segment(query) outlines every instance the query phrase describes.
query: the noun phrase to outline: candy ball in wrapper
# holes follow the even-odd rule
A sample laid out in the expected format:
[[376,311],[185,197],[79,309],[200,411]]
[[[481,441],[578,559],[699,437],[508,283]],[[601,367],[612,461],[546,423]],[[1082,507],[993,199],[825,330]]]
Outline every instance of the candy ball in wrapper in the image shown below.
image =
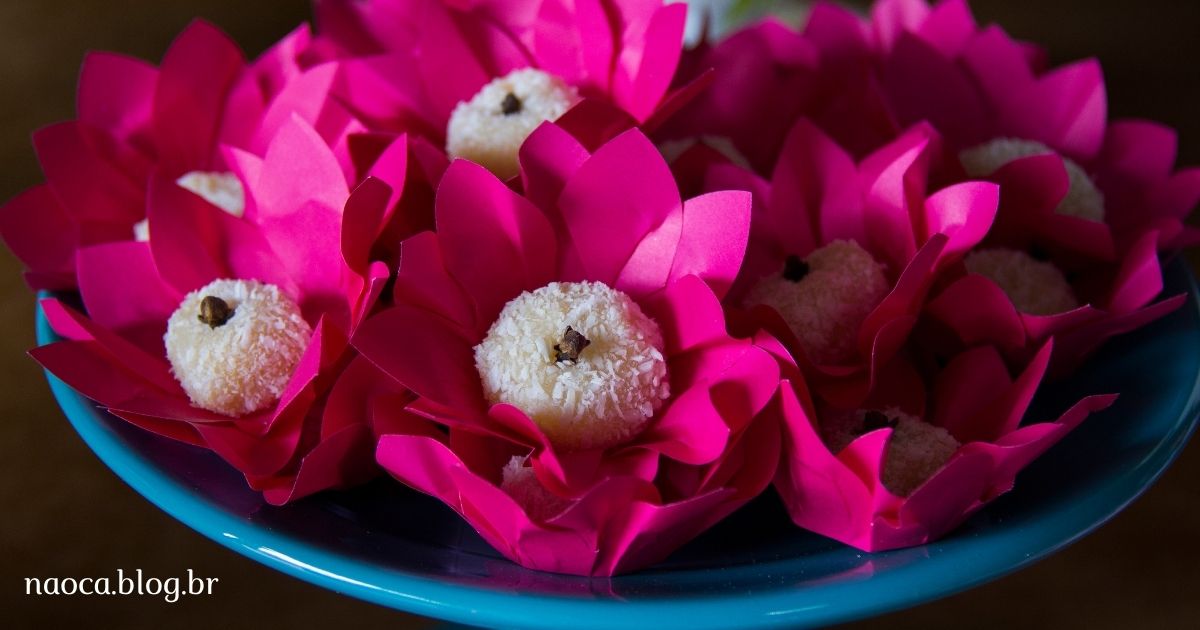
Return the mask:
[[[932,6],[913,0],[884,0],[875,4],[868,20],[830,5],[815,11],[802,36],[815,47],[823,69],[851,65],[865,103],[880,104],[897,126],[927,121],[941,133],[947,148],[942,171],[992,179],[1002,187],[995,225],[984,240],[986,245],[1023,251],[1054,266],[1070,279],[1080,309],[1066,308],[1067,300],[1056,300],[1058,310],[1031,315],[1020,304],[1010,305],[973,279],[957,286],[933,309],[966,347],[979,342],[998,344],[1018,362],[1026,360],[1052,335],[1058,339],[1052,373],[1066,374],[1107,338],[1138,328],[1181,305],[1181,296],[1154,302],[1163,287],[1157,252],[1196,243],[1196,232],[1182,223],[1200,200],[1200,180],[1195,169],[1174,170],[1175,140],[1172,130],[1141,121],[1108,121],[1104,82],[1098,62],[1091,59],[1047,69],[1044,53],[1033,45],[1014,40],[996,26],[978,27],[964,1],[952,0]],[[850,108],[843,123],[826,123],[837,130],[863,119],[860,109]],[[992,312],[987,332],[973,314]],[[889,134],[881,133],[876,143],[888,142]]]
[[797,525],[866,551],[874,552],[923,544],[939,538],[996,497],[1011,489],[1018,472],[1094,412],[1107,408],[1116,396],[1091,396],[1080,401],[1052,422],[1023,423],[1025,411],[1048,366],[1052,346],[1046,345],[1014,380],[1000,355],[993,347],[976,347],[953,358],[944,368],[925,380],[901,359],[889,366],[889,372],[864,406],[856,410],[835,409],[812,401],[804,387],[785,388],[783,400],[784,426],[783,458],[775,486]]
[[308,71],[317,60],[309,53],[310,33],[303,25],[252,62],[247,62],[238,47],[214,26],[199,20],[188,26],[170,46],[158,67],[114,53],[98,52],[88,54],[81,69],[77,101],[78,119],[45,127],[34,133],[34,145],[46,182],[23,193],[0,208],[0,235],[27,267],[26,280],[35,289],[77,289],[77,249],[99,243],[148,239],[149,180],[169,180],[239,217],[244,210],[238,179],[223,147],[235,147],[261,156],[278,129],[294,114],[312,123],[330,146],[337,147],[347,165],[346,135],[364,129],[328,95],[333,76],[330,68]]
[[519,296],[504,306],[482,342],[474,348],[475,360],[489,404],[507,403],[525,411],[557,449],[571,450],[613,447],[638,433],[670,395],[660,329],[627,295],[598,282],[554,283]]
[[504,179],[511,177],[518,173],[517,153],[520,146],[532,131],[543,122],[557,119],[578,100],[577,92],[558,78],[536,69],[528,68],[514,71],[485,85],[470,101],[459,103],[451,114],[447,132],[447,151],[451,156],[469,159],[482,165]]
[[418,398],[401,409],[377,407],[378,462],[396,478],[449,504],[499,551],[528,568],[584,575],[613,575],[655,562],[756,495],[769,482],[778,461],[777,395],[781,371],[769,336],[736,339],[727,334],[720,302],[739,268],[749,231],[750,199],[746,193],[718,192],[682,201],[667,165],[644,134],[628,130],[592,153],[563,129],[547,122],[530,137],[521,151],[523,197],[477,165],[456,160],[445,173],[436,199],[437,233],[420,234],[403,242],[393,306],[365,322],[353,340],[355,349]]
[[164,177],[149,183],[150,242],[127,240],[88,246],[78,251],[80,291],[86,317],[53,298],[42,302],[48,321],[64,341],[35,349],[32,354],[48,370],[119,417],[161,435],[211,449],[244,474],[248,483],[276,505],[325,489],[359,483],[377,473],[370,455],[374,442],[364,415],[326,401],[360,389],[364,371],[346,369],[353,355],[347,341],[375,303],[389,274],[382,263],[369,263],[369,250],[386,226],[390,188],[372,178],[352,191],[335,153],[312,127],[296,116],[282,126],[262,158],[232,148],[228,152],[246,192],[246,218],[235,217]]
[[164,342],[173,373],[195,406],[233,417],[255,412],[278,400],[302,356],[312,332],[296,304],[281,293],[277,287],[252,281],[217,280],[187,295],[168,321]]
[[704,188],[744,188],[754,192],[756,207],[749,252],[729,299],[748,310],[754,326],[766,327],[785,344],[818,395],[849,408],[866,397],[881,365],[887,363],[909,334],[939,273],[955,264],[989,230],[998,203],[996,185],[982,182],[965,182],[928,194],[929,162],[939,144],[939,136],[927,126],[916,127],[859,163],[810,122],[801,120],[789,134],[770,182],[719,159],[706,168]]
[[444,145],[450,155],[476,161],[503,179],[517,174],[517,152],[522,141],[542,122],[557,120],[581,99],[596,101],[574,116],[577,129],[601,132],[604,121],[616,118],[623,128],[640,124],[652,129],[694,91],[694,87],[667,94],[681,51],[687,6],[652,1],[633,3],[609,0],[583,4],[562,0],[527,3],[464,3],[441,0],[323,0],[317,3],[318,48],[337,59],[340,70],[339,98],[375,129],[422,134],[435,144]]

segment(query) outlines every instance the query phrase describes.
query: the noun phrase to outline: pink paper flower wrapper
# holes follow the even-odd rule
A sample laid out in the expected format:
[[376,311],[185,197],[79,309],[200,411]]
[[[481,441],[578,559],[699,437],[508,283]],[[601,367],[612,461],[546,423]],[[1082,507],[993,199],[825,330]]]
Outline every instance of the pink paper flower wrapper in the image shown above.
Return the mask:
[[132,240],[134,224],[147,217],[148,182],[159,178],[173,180],[190,171],[229,171],[221,146],[234,146],[260,154],[277,131],[295,113],[312,123],[331,146],[344,148],[346,135],[363,129],[343,108],[328,98],[333,68],[306,73],[309,32],[303,25],[252,63],[247,63],[236,45],[209,23],[195,21],[172,43],[159,68],[115,53],[90,53],[83,64],[78,91],[78,119],[49,126],[34,133],[34,145],[47,182],[24,192],[0,209],[0,234],[28,269],[27,282],[35,289],[76,289],[76,250],[95,244]]
[[652,128],[682,105],[698,89],[692,85],[667,93],[680,56],[686,12],[685,5],[613,0],[481,1],[321,0],[315,5],[319,36],[317,44],[328,56],[339,57],[342,77],[337,94],[373,128],[422,134],[441,147],[451,112],[458,103],[468,101],[488,82],[519,68],[536,68],[556,76],[578,89],[585,100],[597,99],[618,110],[632,122]]
[[928,194],[929,165],[940,144],[939,135],[927,126],[918,126],[858,163],[812,123],[802,119],[788,134],[770,183],[736,166],[718,163],[708,169],[706,187],[734,187],[755,191],[755,212],[749,252],[729,300],[737,305],[760,278],[779,271],[789,256],[805,257],[815,249],[838,239],[853,240],[884,265],[893,289],[864,321],[857,333],[859,359],[846,365],[819,365],[809,360],[786,322],[769,306],[752,307],[749,318],[784,342],[819,397],[844,407],[854,407],[868,395],[879,371],[901,347],[924,307],[926,294],[942,270],[956,263],[990,228],[998,203],[998,189],[993,183],[965,182]]
[[[30,353],[49,371],[117,416],[155,433],[213,450],[245,475],[248,483],[277,505],[323,489],[355,483],[374,473],[371,433],[362,415],[347,412],[344,405],[325,404],[359,390],[367,373],[360,369],[345,369],[352,356],[347,340],[374,305],[389,274],[382,263],[369,263],[369,251],[385,224],[390,188],[372,178],[351,192],[336,156],[313,128],[295,116],[283,125],[262,158],[232,148],[227,151],[241,176],[248,198],[247,218],[235,218],[168,180],[152,180],[148,197],[151,242],[120,241],[89,246],[78,251],[80,290],[87,317],[51,298],[41,303],[52,328],[68,340],[36,348]],[[314,333],[280,400],[271,408],[235,419],[194,407],[172,374],[162,345],[166,322],[186,294],[220,278],[245,278],[274,284],[298,303]]]
[[[355,348],[418,398],[402,411],[449,428],[449,437],[407,430],[382,436],[378,451],[379,463],[401,481],[438,497],[460,513],[496,548],[526,567],[596,576],[628,571],[656,561],[752,497],[769,482],[777,457],[777,423],[770,406],[780,384],[780,365],[766,348],[775,342],[761,333],[750,340],[729,337],[719,299],[733,282],[744,255],[750,224],[750,195],[740,192],[717,192],[683,201],[661,155],[639,130],[626,131],[592,153],[564,129],[548,123],[539,128],[521,149],[523,196],[513,192],[482,167],[455,160],[442,178],[436,201],[437,233],[419,234],[403,242],[392,307],[368,320],[353,338]],[[644,431],[627,443],[609,448],[567,452],[556,449],[527,415],[509,404],[486,404],[472,352],[506,303],[519,295],[555,281],[600,281],[631,296],[662,329],[672,394]],[[527,455],[542,487],[572,504],[565,512],[544,522],[534,521],[497,486],[501,469],[513,455]]]
[[[933,306],[932,313],[958,340],[955,351],[976,343],[997,343],[1018,363],[1025,361],[1053,334],[1059,338],[1051,372],[1067,374],[1107,338],[1147,324],[1182,304],[1181,295],[1156,303],[1162,284],[1157,252],[1196,243],[1196,232],[1182,223],[1200,198],[1200,169],[1175,170],[1176,140],[1172,130],[1139,120],[1108,123],[1103,78],[1095,59],[1047,70],[1041,50],[1012,39],[996,26],[978,27],[964,1],[949,0],[931,8],[922,0],[884,0],[875,4],[868,20],[829,4],[817,5],[801,35],[769,23],[746,30],[713,49],[707,62],[720,67],[749,67],[735,77],[718,74],[709,90],[689,106],[676,120],[729,136],[760,172],[767,172],[779,150],[754,149],[754,143],[779,137],[779,117],[731,115],[709,101],[722,97],[736,101],[744,112],[795,101],[796,85],[808,85],[813,94],[789,109],[809,118],[858,156],[892,144],[902,126],[928,121],[945,141],[929,166],[940,182],[965,180],[958,152],[999,137],[1039,141],[1057,153],[1014,160],[989,178],[1002,186],[995,224],[980,244],[1046,253],[1069,277],[1083,307],[1043,318],[1018,313],[996,286],[977,276],[954,286]],[[1069,189],[1063,158],[1074,160],[1089,174],[1105,200],[1105,222],[1096,222],[1055,212]],[[782,60],[781,50],[790,50],[795,63],[774,73],[763,70]],[[734,94],[749,94],[749,101],[737,101]],[[752,50],[775,51],[765,56]]]
[[823,441],[818,428],[821,417],[802,386],[783,388],[782,404],[784,423],[783,460],[774,484],[797,525],[869,552],[926,544],[946,534],[993,499],[1012,488],[1016,474],[1091,414],[1111,406],[1115,395],[1085,397],[1054,421],[1022,425],[1021,421],[1050,361],[1051,345],[1047,343],[1014,381],[998,351],[986,346],[970,349],[951,360],[932,380],[926,403],[924,383],[911,367],[897,366],[893,381],[875,393],[870,408],[898,407],[948,431],[962,444],[943,467],[908,496],[898,497],[882,485],[881,476],[892,429],[886,427],[863,434],[838,453],[832,453]]

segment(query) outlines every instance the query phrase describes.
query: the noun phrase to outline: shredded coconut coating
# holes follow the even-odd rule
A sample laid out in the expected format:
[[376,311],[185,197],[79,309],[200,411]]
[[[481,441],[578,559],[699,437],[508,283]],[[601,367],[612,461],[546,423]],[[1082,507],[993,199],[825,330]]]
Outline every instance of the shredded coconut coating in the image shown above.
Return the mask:
[[[533,68],[517,69],[487,84],[469,101],[459,103],[451,114],[447,131],[447,151],[451,156],[464,158],[480,164],[502,179],[510,178],[519,172],[518,151],[522,143],[541,123],[559,118],[579,99],[577,91],[557,77]],[[505,114],[504,103],[510,93],[519,101],[519,110]]]
[[501,489],[516,501],[531,519],[543,522],[561,514],[572,502],[547,490],[538,480],[532,467],[525,466],[526,457],[514,456],[503,469]]
[[[175,181],[177,185],[198,195],[213,205],[236,217],[243,217],[245,209],[245,193],[241,182],[233,173],[221,172],[192,171],[185,174]],[[143,219],[133,226],[135,240],[145,242],[149,240],[148,219]]]
[[[904,497],[909,495],[940,470],[961,445],[948,431],[941,427],[934,426],[896,408],[879,410],[896,424],[886,451],[881,483],[893,494]],[[870,410],[859,410],[854,412],[826,414],[822,419],[821,431],[823,440],[833,453],[839,452],[864,433],[864,419]]]
[[836,240],[812,252],[804,261],[810,270],[799,282],[788,279],[783,271],[764,278],[750,290],[745,301],[746,306],[765,304],[777,310],[797,337],[807,357],[818,365],[835,365],[851,363],[858,358],[857,338],[860,326],[891,289],[883,268],[872,256],[852,240]]
[[[273,404],[280,397],[306,348],[312,333],[310,326],[302,317],[299,307],[275,286],[248,280],[217,280],[199,290],[189,293],[170,318],[164,340],[172,371],[195,406],[232,417],[252,413]],[[207,295],[223,299],[233,310],[232,316],[222,325],[212,327],[199,319],[202,301]]]
[[[1034,141],[1009,138],[1000,138],[964,151],[960,155],[960,161],[970,177],[988,177],[1007,164],[1022,158],[1040,155],[1055,154],[1054,150],[1044,144]],[[1068,193],[1056,209],[1056,213],[1099,222],[1105,221],[1105,201],[1102,193],[1080,165],[1067,157],[1061,155],[1070,183]]]
[[[538,425],[557,449],[574,450],[609,447],[630,439],[641,431],[670,394],[661,330],[627,295],[598,282],[556,283],[523,294],[507,303],[483,340],[473,351],[486,398],[492,403],[508,403],[524,411]],[[580,333],[591,343],[579,353],[577,361],[556,361],[555,344],[561,344],[567,326]]]
[[1023,251],[1001,248],[973,250],[964,260],[968,272],[982,275],[992,280],[1009,298],[1019,312],[1042,316],[1063,313],[1077,308],[1079,303],[1063,273],[1051,262],[1040,261]]

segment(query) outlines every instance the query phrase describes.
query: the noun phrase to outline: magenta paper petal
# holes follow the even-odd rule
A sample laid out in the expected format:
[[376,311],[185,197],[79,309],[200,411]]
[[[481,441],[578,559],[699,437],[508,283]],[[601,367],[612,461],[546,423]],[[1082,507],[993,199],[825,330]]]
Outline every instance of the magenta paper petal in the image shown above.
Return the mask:
[[39,302],[52,329],[61,336],[67,339],[86,342],[93,341],[104,351],[111,354],[117,364],[124,366],[141,377],[152,385],[166,392],[182,394],[182,390],[169,371],[169,367],[162,357],[150,354],[114,333],[98,325],[83,315],[55,299],[44,299]]
[[364,425],[346,428],[322,441],[302,458],[295,476],[283,476],[261,488],[267,502],[273,505],[282,505],[324,490],[346,488],[366,482],[380,473],[373,459],[375,443],[368,427]]
[[[825,447],[813,425],[811,412],[785,389],[784,404],[785,435],[783,464],[774,482],[796,524],[869,552],[923,544],[942,536],[995,497],[1011,488],[1015,474],[1093,412],[1106,408],[1115,400],[1115,396],[1099,396],[1083,399],[1055,422],[1031,425],[1010,432],[993,442],[970,442],[959,449],[947,464],[906,499],[891,494],[879,481],[880,468],[891,431],[884,429],[866,434],[855,441],[835,457]],[[1009,399],[1021,416],[1029,384],[1018,384],[1015,397]],[[994,357],[992,370],[1004,370]],[[1034,388],[1040,375],[1030,379]]]
[[525,140],[519,151],[522,187],[526,197],[538,207],[547,210],[554,208],[567,181],[589,158],[590,154],[573,135],[555,123],[543,123]]
[[457,324],[464,330],[477,330],[472,304],[459,285],[447,272],[438,237],[431,232],[424,232],[405,240],[401,247],[401,261],[396,277],[394,290],[396,302],[409,303],[439,315]]
[[[23,192],[0,207],[0,235],[13,254],[34,274],[43,280],[30,284],[33,289],[74,289],[75,250],[78,244],[78,228],[59,203],[52,190],[47,185],[39,185]],[[32,282],[33,277],[27,276]]]
[[902,267],[915,253],[919,244],[914,233],[913,214],[924,201],[930,161],[936,152],[940,137],[935,129],[920,123],[906,132],[899,138],[864,159],[859,168],[865,198],[864,221],[872,251],[882,252],[886,261],[896,268]]
[[[613,98],[640,122],[648,119],[667,91],[680,59],[687,11],[687,6],[671,5],[658,8],[644,24],[639,16],[625,15],[620,52],[613,71]],[[639,3],[629,3],[626,7],[636,7]]]
[[1136,239],[1125,257],[1113,283],[1113,294],[1107,301],[1108,309],[1117,314],[1129,313],[1148,304],[1163,291],[1162,271],[1157,255],[1159,236],[1156,232],[1149,232]]
[[474,301],[478,322],[491,322],[507,302],[522,292],[543,286],[551,280],[556,262],[555,232],[543,214],[525,199],[510,190],[492,174],[474,163],[457,159],[447,170],[440,183],[436,203],[437,228],[447,269]]
[[256,213],[252,218],[248,211],[246,216],[260,222],[290,215],[308,203],[315,203],[340,212],[349,192],[341,167],[324,141],[311,126],[296,115],[292,115],[271,142],[262,163],[261,170],[257,177],[247,180],[248,196],[253,196]]
[[144,61],[118,54],[103,52],[90,52],[85,57],[80,74],[77,99],[77,109],[80,122],[105,131],[119,141],[128,142],[137,134],[144,133],[151,120],[154,95],[158,79],[158,70]]
[[301,426],[304,420],[303,413],[289,413],[273,424],[270,432],[266,433],[243,429],[240,421],[194,425],[207,447],[243,473],[252,487],[259,485],[254,478],[269,477],[280,472],[293,458],[299,445]]
[[391,186],[383,181],[369,175],[351,194],[346,202],[341,223],[340,246],[341,256],[351,271],[360,276],[365,275],[370,265],[371,250],[386,222],[386,214],[393,206],[396,196]]
[[1005,126],[1017,137],[1036,138],[1069,155],[1087,159],[1095,155],[1101,148],[1107,123],[1107,112],[1104,82],[1099,62],[1095,58],[1061,67],[1041,77],[1027,96],[1028,103],[1022,103],[1025,107],[1013,108],[1006,112]]
[[[272,141],[294,115],[309,123],[328,146],[337,148],[345,144],[347,135],[365,130],[359,121],[331,95],[340,69],[336,64],[324,64],[302,74],[290,81],[279,94],[274,97],[262,117],[250,146],[257,153],[266,153]],[[348,164],[344,163],[342,168],[348,168]]]
[[[641,133],[635,130],[625,133],[600,148],[575,174],[567,183],[558,202],[572,240],[572,247],[577,251],[590,279],[612,284],[643,238],[681,207],[681,200],[669,168],[653,144]],[[612,182],[623,182],[622,186],[614,186]]]
[[650,303],[651,314],[663,331],[666,356],[681,354],[711,343],[715,343],[727,338],[724,313],[720,302],[710,287],[697,277],[687,276],[671,284]]
[[153,104],[155,147],[158,153],[160,167],[175,177],[189,170],[209,168],[222,118],[226,95],[244,66],[245,60],[235,43],[209,23],[196,19],[179,35],[165,54],[159,70],[159,78]]
[[117,155],[118,148],[99,132],[79,122],[66,122],[43,128],[33,134],[33,144],[47,182],[69,214],[78,222],[90,221],[129,224],[131,236],[132,225],[144,217],[144,183],[118,166],[127,157],[129,161],[126,165],[134,168],[146,166],[133,155]]
[[894,47],[883,63],[881,82],[897,117],[903,125],[927,120],[948,137],[956,140],[956,146],[973,146],[989,139],[987,129],[980,122],[987,120],[985,105],[970,79],[954,62],[932,46],[915,35],[904,33],[899,36]]
[[148,250],[153,252],[158,274],[181,294],[196,290],[219,278],[232,277],[221,255],[226,248],[221,228],[223,223],[230,222],[221,216],[228,214],[170,180],[156,177],[149,182],[148,199],[148,221],[151,237]]
[[[79,288],[83,303],[91,319],[100,325],[113,330],[138,343],[144,349],[155,352],[163,350],[162,337],[166,330],[166,322],[182,301],[183,295],[165,282],[158,272],[146,243],[127,241],[81,248],[78,252],[78,268]],[[121,274],[112,274],[113,269],[121,269]]]
[[964,345],[970,346],[982,343],[996,343],[1005,348],[1018,348],[1024,346],[1026,337],[1021,317],[1010,300],[996,284],[986,277],[974,274],[968,274],[947,287],[926,305],[926,312],[950,328]]
[[586,83],[595,90],[605,92],[611,89],[611,76],[618,38],[609,17],[605,0],[552,0],[541,3],[533,28],[533,48],[541,69],[561,77],[571,83]]
[[467,337],[471,332],[432,313],[404,304],[399,304],[369,319],[361,325],[353,339],[354,347],[383,371],[419,395],[457,410],[480,410],[484,408],[479,376],[474,364],[473,346],[479,340]]
[[853,238],[863,234],[862,197],[857,185],[857,169],[852,158],[811,122],[801,119],[788,134],[772,176],[770,197],[765,218],[772,239],[782,240],[784,253],[799,255],[810,252],[824,242],[838,238]]
[[957,261],[980,242],[990,229],[1000,202],[1001,188],[995,184],[980,182],[968,182],[946,188],[931,195],[925,202],[925,222],[928,233],[942,233],[950,238],[942,253],[945,260]]

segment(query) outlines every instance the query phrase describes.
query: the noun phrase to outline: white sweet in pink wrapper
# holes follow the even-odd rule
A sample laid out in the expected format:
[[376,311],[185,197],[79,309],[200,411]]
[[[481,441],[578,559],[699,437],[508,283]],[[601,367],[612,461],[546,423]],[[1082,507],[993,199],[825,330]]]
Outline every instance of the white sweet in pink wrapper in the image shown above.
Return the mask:
[[749,292],[745,300],[747,306],[765,304],[775,309],[788,324],[811,361],[825,365],[843,364],[853,361],[857,355],[857,333],[864,320],[889,292],[890,287],[882,266],[865,250],[854,241],[836,240],[814,251],[802,261],[792,257],[782,271],[762,279]]
[[[1000,138],[963,151],[959,157],[964,168],[971,177],[988,177],[1007,164],[1022,158],[1056,153],[1050,147],[1035,141],[1007,138]],[[1103,223],[1105,217],[1105,204],[1103,195],[1086,171],[1076,162],[1063,156],[1062,160],[1070,182],[1068,193],[1056,209],[1057,213]]]
[[164,340],[172,372],[195,406],[233,417],[249,414],[267,407],[280,397],[306,348],[312,333],[310,326],[302,317],[299,307],[275,286],[250,280],[217,280],[187,295],[169,320]]
[[505,306],[483,340],[473,351],[486,398],[492,403],[510,403],[529,415],[558,449],[573,450],[608,447],[622,442],[638,434],[670,394],[661,330],[627,295],[598,282],[554,283],[531,292],[524,292]]
[[[193,171],[185,174],[175,181],[177,185],[198,195],[213,205],[236,217],[243,217],[245,210],[245,191],[239,178],[231,172],[221,172]],[[145,242],[149,240],[149,229],[148,220],[144,219],[134,225],[134,240]]]
[[447,128],[447,151],[451,156],[464,158],[478,163],[504,180],[518,173],[518,150],[526,138],[543,122],[560,118],[579,98],[577,90],[556,77],[532,67],[513,71],[488,83],[468,102],[460,102],[452,112]]
[[1004,248],[988,248],[974,251],[967,255],[964,262],[968,271],[988,277],[1009,297],[1018,311],[1034,315],[1051,315],[1066,312],[1077,308],[1079,303],[1063,273],[1053,263],[1037,260],[1026,252]]
[[861,435],[885,427],[891,427],[893,432],[886,452],[881,481],[889,491],[898,496],[908,496],[941,468],[961,445],[945,429],[925,422],[896,408],[888,408],[883,410],[860,410],[844,413],[828,413],[821,421],[822,438],[833,453],[839,452]]
[[565,510],[571,502],[548,491],[538,480],[532,467],[526,466],[526,457],[514,456],[502,470],[502,478],[501,489],[516,501],[533,520],[546,521],[556,516]]

